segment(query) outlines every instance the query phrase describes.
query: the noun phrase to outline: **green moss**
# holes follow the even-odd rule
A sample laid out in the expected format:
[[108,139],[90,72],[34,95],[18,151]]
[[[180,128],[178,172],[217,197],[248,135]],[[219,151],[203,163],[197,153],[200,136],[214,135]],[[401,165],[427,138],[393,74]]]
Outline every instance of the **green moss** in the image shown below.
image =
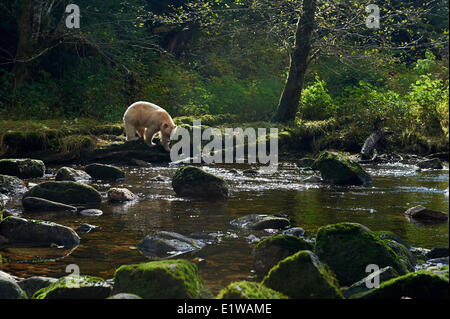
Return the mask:
[[406,267],[409,271],[414,271],[416,263],[417,263],[416,259],[410,251],[405,246],[394,240],[390,239],[386,239],[382,241],[387,245],[387,246],[391,248]]
[[243,281],[239,281],[230,284],[219,292],[217,299],[288,299],[288,297],[279,292],[266,287],[259,283],[255,282]]
[[63,154],[73,154],[78,157],[84,152],[89,152],[95,149],[96,143],[95,139],[93,137],[84,135],[71,135],[64,137],[59,140],[59,146],[56,147],[58,151]]
[[448,277],[442,276],[422,269],[421,271],[410,273],[390,280],[382,283],[379,288],[363,293],[352,296],[353,299],[363,298],[364,299],[399,299],[403,297],[409,297],[415,299],[449,299],[449,282]]
[[165,260],[133,265],[123,265],[116,270],[114,277],[114,289],[115,293],[130,293],[135,294],[145,299],[194,299],[204,297],[205,291],[203,284],[197,274],[198,270],[196,265],[186,260],[179,259],[177,260]]
[[411,248],[409,244],[404,241],[401,237],[394,233],[390,231],[374,231],[373,233],[381,239],[384,240],[390,239],[388,240],[393,240],[404,246],[408,249],[410,249]]
[[83,276],[69,275],[71,276],[64,277],[56,282],[46,287],[39,290],[33,295],[33,299],[104,299],[110,296],[111,290],[111,286],[108,284],[101,278],[89,276]]
[[324,264],[320,262],[316,255],[309,251],[301,251],[284,259],[271,269],[269,273],[262,282],[262,284],[295,299],[339,299],[343,298],[333,272]]
[[352,284],[367,276],[366,267],[371,264],[375,264],[382,268],[389,266],[393,267],[399,274],[404,274],[408,271],[405,266],[395,252],[373,233],[367,228],[359,224],[351,223],[341,223],[330,225],[320,228],[317,234],[315,252],[319,256],[320,260],[328,264],[335,273],[341,285],[347,286]]

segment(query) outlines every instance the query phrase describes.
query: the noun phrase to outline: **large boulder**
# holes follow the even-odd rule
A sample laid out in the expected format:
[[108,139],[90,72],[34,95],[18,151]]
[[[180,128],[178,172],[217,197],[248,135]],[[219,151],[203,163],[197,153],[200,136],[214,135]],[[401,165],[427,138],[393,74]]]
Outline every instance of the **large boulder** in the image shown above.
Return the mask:
[[125,172],[121,169],[115,166],[95,163],[93,164],[87,165],[85,168],[86,173],[88,173],[93,179],[100,180],[104,180],[113,181],[125,179]]
[[60,246],[72,247],[78,245],[80,242],[80,238],[75,231],[68,227],[51,222],[33,220],[29,220],[22,218],[10,216],[2,220],[0,224],[0,235],[6,237],[9,241],[20,242],[26,242],[48,246],[52,244],[56,244]]
[[408,217],[419,220],[432,221],[447,221],[448,219],[448,214],[447,214],[443,212],[431,210],[426,208],[422,206],[416,206],[407,210],[405,213]]
[[70,275],[60,279],[54,283],[46,287],[39,290],[33,295],[33,299],[105,299],[110,296],[112,288],[110,284],[100,278],[89,276],[84,276]]
[[312,250],[314,249],[313,245],[298,237],[286,235],[275,235],[260,242],[253,248],[254,263],[255,271],[258,277],[262,278],[268,273],[271,268],[275,266],[278,262],[295,253],[302,250]]
[[25,179],[36,178],[43,177],[45,173],[45,166],[43,162],[39,160],[29,159],[2,159],[0,162],[0,174],[14,176]]
[[235,219],[230,222],[231,225],[244,229],[253,230],[276,229],[283,229],[289,226],[290,222],[288,218],[271,215],[257,214],[251,214],[253,215],[248,215]]
[[87,173],[81,170],[77,170],[73,168],[69,167],[63,167],[58,170],[56,175],[55,178],[56,181],[75,181],[73,182],[87,181],[91,179],[91,176]]
[[177,170],[172,180],[172,185],[175,192],[178,196],[196,199],[213,200],[223,200],[228,198],[228,185],[223,179],[212,174],[206,172],[196,167],[190,166],[186,166]]
[[196,265],[186,260],[165,260],[133,265],[123,265],[116,270],[114,277],[114,293],[130,293],[135,294],[145,299],[197,299],[203,297],[205,292],[203,284],[197,274],[198,270]]
[[28,295],[26,296],[32,297],[37,291],[41,289],[49,286],[54,283],[58,281],[59,280],[55,278],[36,276],[28,278],[19,281],[18,284],[23,291]]
[[379,288],[370,290],[366,292],[352,296],[352,298],[373,299],[400,299],[403,297],[408,297],[414,299],[449,299],[449,288],[448,269],[447,272],[447,276],[436,274],[432,272],[424,270],[420,270],[420,271],[409,273],[382,283]]
[[145,256],[161,258],[178,255],[200,249],[206,245],[203,241],[191,238],[172,232],[161,231],[155,233],[151,235],[146,236],[143,240],[138,243],[138,248]]
[[366,277],[348,287],[344,287],[340,290],[347,299],[353,295],[365,292],[373,288],[376,279],[380,283],[387,281],[391,279],[399,276],[398,273],[391,267],[389,266],[375,271]]
[[37,185],[32,188],[26,193],[24,194],[24,198],[29,197],[34,197],[43,198],[52,201],[72,205],[96,205],[100,203],[102,199],[101,195],[97,190],[90,186],[79,182],[63,181],[61,182],[45,182]]
[[282,293],[291,298],[298,299],[339,299],[343,298],[334,275],[325,264],[321,263],[316,255],[310,251],[301,251],[288,257],[280,262],[274,267],[270,271],[261,283],[274,290]]
[[341,285],[347,286],[352,284],[367,276],[366,269],[368,265],[374,264],[381,268],[388,266],[392,267],[401,275],[406,273],[407,269],[401,260],[390,247],[385,244],[380,238],[366,227],[362,225],[354,223],[340,223],[338,224],[330,225],[320,228],[317,234],[316,241],[315,251],[321,261],[326,263],[334,272]]
[[267,287],[259,283],[255,282],[243,281],[235,282],[230,284],[219,292],[217,299],[288,299],[288,297],[281,293]]
[[28,211],[61,211],[76,212],[77,208],[73,206],[68,205],[51,201],[45,199],[34,197],[24,197],[22,200],[22,204],[25,210]]
[[26,293],[22,290],[13,277],[2,271],[0,271],[0,299],[26,299],[27,297]]
[[371,176],[356,162],[341,155],[341,154],[329,152],[323,152],[314,163],[313,169],[318,169],[321,173],[323,180],[327,183],[339,185],[363,185],[371,182]]
[[18,194],[22,194],[26,192],[27,188],[24,182],[20,179],[14,176],[2,175],[0,175],[0,192],[1,194],[5,194],[9,196],[13,196]]
[[424,169],[443,169],[443,166],[441,160],[437,158],[433,158],[433,159],[424,160],[419,162],[417,165],[419,168]]

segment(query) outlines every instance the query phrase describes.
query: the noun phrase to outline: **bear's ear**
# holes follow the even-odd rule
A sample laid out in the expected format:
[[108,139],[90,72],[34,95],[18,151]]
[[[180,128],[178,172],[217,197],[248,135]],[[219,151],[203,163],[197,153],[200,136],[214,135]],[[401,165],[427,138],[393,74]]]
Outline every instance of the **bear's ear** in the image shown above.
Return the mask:
[[163,129],[167,129],[169,125],[168,123],[164,123],[163,125]]

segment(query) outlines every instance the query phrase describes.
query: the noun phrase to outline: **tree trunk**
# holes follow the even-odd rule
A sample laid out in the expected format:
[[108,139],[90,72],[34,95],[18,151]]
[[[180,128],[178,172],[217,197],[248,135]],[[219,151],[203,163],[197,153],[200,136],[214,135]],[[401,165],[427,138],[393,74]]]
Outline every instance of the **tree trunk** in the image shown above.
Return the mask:
[[287,122],[295,120],[303,86],[305,74],[307,69],[308,59],[310,52],[312,35],[314,28],[314,24],[316,8],[316,0],[303,0],[303,11],[301,16],[298,21],[295,39],[295,44],[293,52],[291,54],[291,59],[289,75],[284,88],[279,104],[277,113],[274,118],[274,121],[281,122]]

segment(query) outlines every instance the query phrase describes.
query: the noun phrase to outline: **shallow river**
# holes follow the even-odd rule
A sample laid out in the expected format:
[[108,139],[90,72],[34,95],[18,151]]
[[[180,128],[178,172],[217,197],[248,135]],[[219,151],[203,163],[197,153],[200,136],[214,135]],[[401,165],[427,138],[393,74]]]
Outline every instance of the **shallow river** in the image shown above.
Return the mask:
[[[138,263],[148,261],[136,247],[137,243],[147,235],[157,231],[172,231],[188,236],[195,232],[212,234],[219,239],[218,243],[208,245],[198,252],[182,257],[198,262],[200,276],[214,294],[232,281],[249,279],[253,276],[251,251],[253,244],[246,238],[252,234],[258,238],[271,235],[268,231],[243,231],[230,225],[231,220],[249,214],[285,214],[292,220],[292,225],[305,228],[307,236],[313,236],[319,227],[329,224],[348,221],[364,224],[373,230],[389,230],[396,233],[412,246],[425,248],[449,247],[449,222],[424,225],[411,222],[404,216],[404,211],[412,206],[421,205],[431,209],[449,212],[448,194],[449,172],[447,166],[444,170],[415,172],[416,166],[397,163],[366,167],[373,177],[373,184],[361,187],[333,187],[315,184],[306,184],[301,181],[313,173],[298,169],[293,163],[283,162],[275,175],[244,176],[241,171],[250,168],[242,166],[202,167],[206,170],[223,177],[230,185],[230,199],[223,203],[193,202],[177,198],[172,189],[170,180],[176,167],[125,168],[127,175],[126,181],[111,183],[91,183],[104,194],[111,187],[125,187],[142,197],[141,201],[127,205],[111,205],[105,202],[100,207],[105,213],[99,217],[87,217],[70,213],[23,213],[22,217],[47,220],[76,228],[85,222],[101,227],[101,231],[90,234],[83,234],[81,244],[73,250],[53,248],[8,247],[0,250],[3,270],[17,276],[28,277],[35,275],[58,277],[65,275],[66,265],[75,264],[79,266],[81,274],[94,275],[107,279],[112,277],[115,269],[122,264]],[[14,211],[21,211],[20,201],[16,199],[8,203],[8,208]],[[166,182],[149,181],[158,175],[169,177]],[[240,173],[236,175],[228,172],[232,167]],[[46,179],[55,177],[48,175]]]

